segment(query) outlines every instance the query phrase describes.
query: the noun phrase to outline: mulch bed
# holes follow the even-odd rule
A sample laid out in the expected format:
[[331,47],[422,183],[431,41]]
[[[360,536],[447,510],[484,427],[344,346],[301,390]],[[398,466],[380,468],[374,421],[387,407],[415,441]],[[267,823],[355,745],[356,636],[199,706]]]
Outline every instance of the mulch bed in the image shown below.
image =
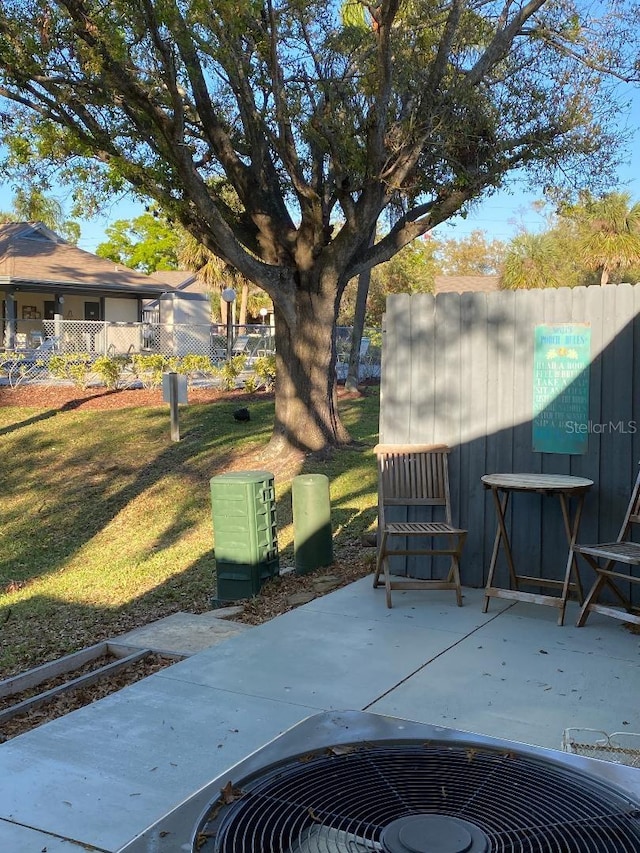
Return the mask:
[[[0,386],[0,407],[28,407],[66,411],[78,409],[83,410],[115,410],[136,407],[166,406],[161,389],[146,389],[142,388],[109,390],[102,387],[94,387],[82,389],[69,385],[47,385],[34,383],[13,388],[6,386]],[[189,388],[189,402],[193,404],[202,404],[226,401],[233,401],[239,404],[253,401],[273,398],[273,393],[261,391],[250,393],[241,390],[229,391],[211,387]],[[347,392],[343,386],[338,387],[338,397],[358,397],[359,393]]]
[[[162,389],[132,389],[108,390],[103,387],[81,389],[66,385],[49,385],[32,384],[17,387],[13,389],[6,386],[0,387],[0,407],[28,407],[66,411],[78,409],[83,410],[114,410],[137,407],[167,406],[162,397]],[[194,404],[219,402],[225,400],[233,400],[239,403],[259,399],[268,399],[269,395],[265,393],[248,394],[242,391],[225,391],[212,388],[189,388],[189,402]]]

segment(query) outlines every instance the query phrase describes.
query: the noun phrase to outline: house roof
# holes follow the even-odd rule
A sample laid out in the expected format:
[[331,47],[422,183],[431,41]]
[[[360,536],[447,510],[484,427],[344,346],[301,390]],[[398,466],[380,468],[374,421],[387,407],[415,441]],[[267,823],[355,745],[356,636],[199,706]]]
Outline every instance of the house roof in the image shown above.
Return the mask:
[[500,277],[497,275],[477,275],[455,276],[439,275],[435,277],[435,294],[450,292],[460,293],[473,292],[494,292],[500,290]]
[[208,294],[210,290],[208,287],[194,272],[181,270],[171,270],[167,271],[160,270],[152,272],[150,278],[169,285],[177,290],[198,293]]
[[41,223],[0,223],[0,285],[43,291],[107,292],[149,297],[156,296],[174,288],[157,281],[152,281],[150,277],[85,251],[68,243]]

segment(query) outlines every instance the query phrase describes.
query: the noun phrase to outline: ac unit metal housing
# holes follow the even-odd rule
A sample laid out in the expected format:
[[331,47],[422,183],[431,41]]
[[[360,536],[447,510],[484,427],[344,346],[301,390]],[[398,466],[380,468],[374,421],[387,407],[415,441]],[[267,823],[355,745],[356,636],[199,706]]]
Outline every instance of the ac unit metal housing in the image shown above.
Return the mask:
[[322,713],[307,718],[220,775],[124,847],[119,853],[330,853],[432,853],[631,853],[640,851],[640,769],[452,729],[356,711]]

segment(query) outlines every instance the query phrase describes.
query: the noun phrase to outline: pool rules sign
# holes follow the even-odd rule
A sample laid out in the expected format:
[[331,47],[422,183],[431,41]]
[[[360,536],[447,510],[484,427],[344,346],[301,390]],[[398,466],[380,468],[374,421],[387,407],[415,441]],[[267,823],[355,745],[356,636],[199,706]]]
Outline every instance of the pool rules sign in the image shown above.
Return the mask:
[[536,326],[534,332],[533,389],[533,450],[537,452],[569,454],[582,454],[587,453],[589,413],[589,373],[591,349],[591,330],[589,324],[548,324]]

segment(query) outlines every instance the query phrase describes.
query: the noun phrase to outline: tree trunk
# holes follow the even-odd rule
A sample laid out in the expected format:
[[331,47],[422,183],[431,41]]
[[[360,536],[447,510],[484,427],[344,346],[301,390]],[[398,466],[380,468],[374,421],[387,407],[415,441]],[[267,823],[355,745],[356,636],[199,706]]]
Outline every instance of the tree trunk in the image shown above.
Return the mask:
[[338,411],[335,366],[335,334],[336,300],[335,293],[320,293],[297,289],[295,293],[295,320],[291,323],[292,312],[284,312],[275,305],[276,352],[275,421],[271,444],[277,451],[287,446],[313,453],[349,443],[350,436],[341,422]]
[[[346,391],[356,392],[358,387],[360,363],[360,352],[366,314],[367,301],[371,278],[371,269],[367,269],[359,275],[354,316],[354,321],[351,338],[351,345],[347,377],[345,383]],[[368,245],[373,247],[376,230],[374,226],[371,232]]]
[[345,385],[346,390],[356,392],[358,388],[360,361],[360,352],[366,314],[366,307],[371,275],[371,270],[369,269],[359,275],[354,318],[354,323],[351,338],[351,346],[348,369]]
[[246,326],[247,318],[247,311],[249,288],[248,282],[246,280],[242,282],[241,290],[240,311],[239,320],[239,324],[243,329],[244,334],[247,330],[243,328]]

